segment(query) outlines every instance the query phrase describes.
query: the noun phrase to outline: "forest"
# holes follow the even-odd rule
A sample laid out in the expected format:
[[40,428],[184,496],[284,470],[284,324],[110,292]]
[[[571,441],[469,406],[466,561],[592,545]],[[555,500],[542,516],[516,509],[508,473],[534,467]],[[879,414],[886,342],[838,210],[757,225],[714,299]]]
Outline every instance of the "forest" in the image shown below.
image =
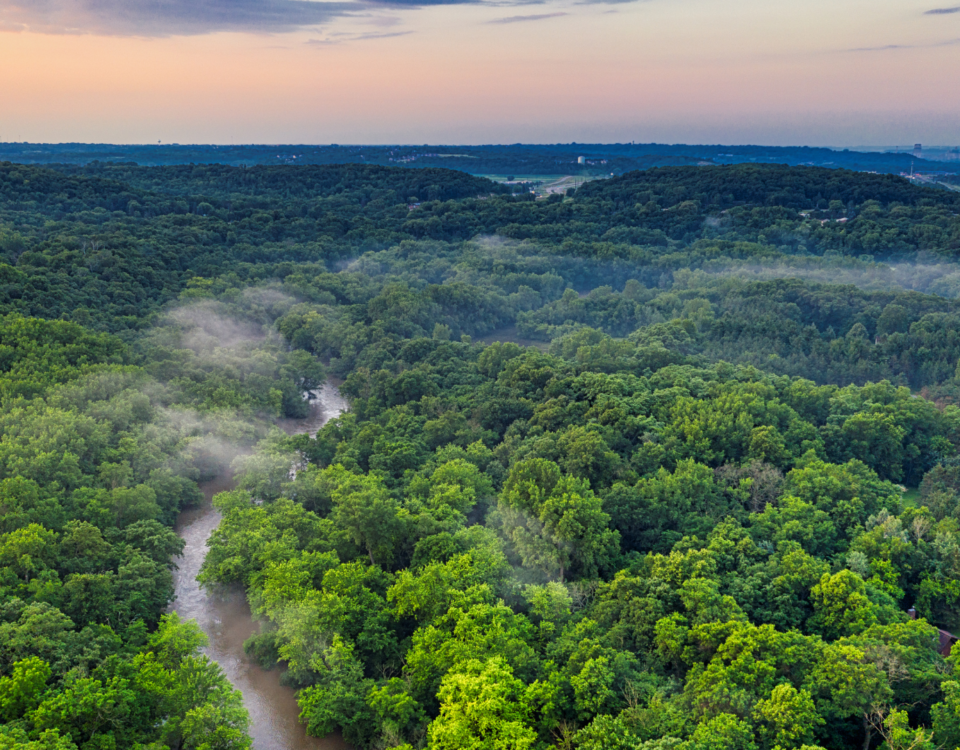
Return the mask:
[[911,148],[880,151],[784,146],[637,143],[593,144],[585,143],[473,145],[355,145],[343,144],[311,145],[192,145],[175,143],[128,145],[69,143],[64,144],[13,143],[0,143],[0,159],[27,164],[40,164],[60,169],[66,165],[96,169],[105,164],[132,163],[147,166],[218,165],[242,166],[287,164],[326,165],[352,163],[420,169],[432,167],[454,169],[481,176],[554,175],[610,176],[655,167],[750,163],[817,166],[896,174],[919,172],[958,176],[960,168],[955,159],[943,162],[944,149],[926,150],[918,157]]
[[[296,691],[301,720],[313,737],[338,734],[356,750],[669,750],[928,750],[960,747],[960,666],[948,647],[960,620],[960,196],[890,175],[784,165],[672,166],[630,172],[543,199],[464,172],[357,164],[272,166],[90,164],[39,166],[3,162],[0,170],[0,750],[242,750],[252,746],[243,698],[204,651],[207,635],[171,610],[173,573],[184,543],[173,529],[179,513],[203,502],[198,483],[232,470],[237,486],[213,498],[221,517],[199,577],[209,591],[241,590],[261,623],[245,652]],[[325,382],[335,383],[351,407],[316,433],[291,435],[277,426],[309,414],[309,396]]]

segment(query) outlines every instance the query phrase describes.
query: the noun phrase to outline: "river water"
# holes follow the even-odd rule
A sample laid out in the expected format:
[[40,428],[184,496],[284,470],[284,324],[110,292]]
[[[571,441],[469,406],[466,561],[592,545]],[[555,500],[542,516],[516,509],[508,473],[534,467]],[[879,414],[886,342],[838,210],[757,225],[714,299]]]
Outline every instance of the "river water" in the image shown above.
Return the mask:
[[[227,473],[200,485],[204,498],[203,505],[180,513],[175,529],[186,543],[182,558],[177,559],[178,569],[174,571],[176,597],[170,608],[184,619],[194,619],[210,640],[205,654],[219,664],[232,684],[242,692],[244,703],[250,715],[250,731],[254,750],[348,750],[349,746],[337,735],[321,739],[308,736],[299,720],[299,710],[293,689],[280,684],[281,669],[264,670],[245,656],[243,642],[258,629],[243,591],[231,590],[208,593],[195,581],[207,551],[206,542],[222,518],[211,502],[214,495],[234,488],[233,476]],[[281,426],[291,434],[308,433],[312,436],[327,422],[347,409],[347,404],[335,386],[328,382],[315,395],[310,416],[305,420],[286,420]]]

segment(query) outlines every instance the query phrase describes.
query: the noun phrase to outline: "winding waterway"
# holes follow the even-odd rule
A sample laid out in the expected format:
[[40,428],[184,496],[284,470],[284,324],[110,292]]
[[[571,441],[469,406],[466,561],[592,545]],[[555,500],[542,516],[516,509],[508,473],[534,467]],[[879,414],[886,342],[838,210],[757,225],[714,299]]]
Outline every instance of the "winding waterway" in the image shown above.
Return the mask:
[[[209,593],[200,587],[196,580],[207,550],[206,543],[222,517],[212,504],[213,495],[234,488],[233,476],[228,473],[199,485],[205,498],[202,506],[180,513],[175,530],[186,542],[183,556],[177,560],[178,568],[174,573],[176,598],[170,608],[185,619],[194,619],[210,639],[205,654],[219,664],[232,684],[242,692],[244,703],[250,715],[250,731],[254,750],[345,750],[350,747],[337,735],[321,739],[308,736],[299,720],[299,710],[293,689],[280,684],[281,669],[265,670],[245,656],[243,642],[258,629],[243,592],[239,590]],[[291,434],[308,433],[312,436],[328,421],[346,410],[347,405],[334,384],[326,383],[316,394],[308,419],[285,422],[282,426]]]

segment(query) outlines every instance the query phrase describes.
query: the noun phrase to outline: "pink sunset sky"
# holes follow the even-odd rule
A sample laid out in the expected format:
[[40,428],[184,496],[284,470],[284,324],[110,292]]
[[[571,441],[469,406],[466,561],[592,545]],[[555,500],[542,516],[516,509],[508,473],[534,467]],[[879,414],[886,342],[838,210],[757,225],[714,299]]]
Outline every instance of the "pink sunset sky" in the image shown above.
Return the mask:
[[458,143],[643,141],[868,146],[960,143],[960,6],[938,5],[936,0],[780,0],[480,1],[311,2],[306,0],[0,0],[0,141],[153,143]]

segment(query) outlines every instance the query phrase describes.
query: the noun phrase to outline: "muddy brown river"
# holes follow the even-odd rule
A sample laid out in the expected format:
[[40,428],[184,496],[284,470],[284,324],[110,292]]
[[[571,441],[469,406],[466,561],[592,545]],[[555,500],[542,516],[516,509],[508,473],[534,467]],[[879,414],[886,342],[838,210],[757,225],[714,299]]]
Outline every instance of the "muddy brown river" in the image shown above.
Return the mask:
[[[175,530],[186,542],[183,556],[177,560],[178,569],[174,571],[176,597],[170,608],[185,619],[194,619],[210,640],[206,655],[219,664],[232,684],[242,692],[244,703],[250,715],[250,731],[254,750],[348,750],[349,746],[337,735],[321,739],[309,737],[300,721],[294,690],[279,683],[281,669],[264,670],[246,657],[243,642],[258,629],[243,592],[237,590],[209,594],[195,581],[207,551],[206,542],[222,518],[211,502],[214,494],[233,489],[233,477],[225,475],[199,485],[204,495],[204,505],[180,513]],[[347,405],[334,384],[327,383],[315,395],[310,416],[304,420],[289,420],[282,425],[288,432],[314,434],[326,422],[346,410]]]

